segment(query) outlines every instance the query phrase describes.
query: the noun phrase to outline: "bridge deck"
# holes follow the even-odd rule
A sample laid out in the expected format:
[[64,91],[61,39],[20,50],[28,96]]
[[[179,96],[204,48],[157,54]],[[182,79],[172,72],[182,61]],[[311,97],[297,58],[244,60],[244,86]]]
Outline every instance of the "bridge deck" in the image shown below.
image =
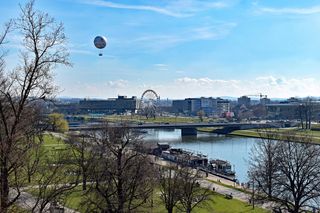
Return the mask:
[[[271,124],[259,123],[239,123],[234,122],[230,123],[152,123],[134,124],[130,124],[126,125],[126,127],[134,129],[182,129],[191,128],[210,127],[244,127],[251,128],[249,127],[256,128],[265,128],[272,127],[272,125]],[[70,131],[88,130],[101,129],[105,127],[103,124],[96,124],[94,125],[89,125],[74,127],[70,127]],[[114,123],[112,124],[108,124],[109,127],[120,128],[124,126],[118,123]]]

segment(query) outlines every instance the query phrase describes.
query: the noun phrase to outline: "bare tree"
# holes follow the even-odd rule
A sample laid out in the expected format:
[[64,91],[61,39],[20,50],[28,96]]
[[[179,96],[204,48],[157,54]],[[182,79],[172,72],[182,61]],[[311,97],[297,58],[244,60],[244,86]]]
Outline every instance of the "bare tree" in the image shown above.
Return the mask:
[[298,107],[298,114],[299,116],[301,129],[304,129],[304,121],[303,114],[304,116],[305,106],[302,104],[301,103]]
[[92,149],[92,145],[90,143],[92,138],[87,134],[82,134],[78,135],[71,135],[69,138],[69,144],[72,146],[73,158],[75,161],[75,163],[78,167],[81,174],[82,180],[82,187],[83,191],[87,190],[87,182],[90,171],[94,157],[94,152],[90,149]]
[[41,146],[43,143],[43,135],[42,134],[38,135],[31,135],[26,137],[26,139],[30,141],[27,143],[32,145],[29,150],[26,151],[25,159],[25,163],[24,167],[26,172],[28,184],[30,184],[32,179],[32,178],[37,171],[40,163],[41,157],[42,157],[44,153],[42,151]]
[[[299,135],[298,136],[290,132],[286,134],[282,134],[281,139],[272,143],[271,150],[276,147],[276,152],[272,151],[268,148],[260,147],[260,152],[256,154],[254,159],[259,159],[259,161],[255,167],[251,167],[251,172],[255,174],[256,179],[259,184],[258,188],[262,189],[259,193],[263,192],[265,196],[261,195],[262,199],[270,200],[270,198],[289,212],[296,213],[301,212],[305,212],[307,207],[315,203],[320,197],[320,147],[317,145],[311,144],[311,139],[308,137]],[[268,151],[274,159],[277,159],[275,169],[267,169],[266,165],[270,163],[268,159]],[[272,171],[275,171],[273,175],[268,176],[268,172],[273,173]],[[267,176],[258,178],[256,175]],[[267,188],[271,188],[271,194],[269,189]]]
[[[286,208],[290,212],[303,212],[307,206],[310,206],[312,202],[320,198],[320,150],[319,146],[311,144],[311,139],[307,137],[300,137],[293,135],[287,135],[284,140],[280,142],[279,152],[279,156],[281,156],[281,161],[279,161],[280,176],[277,180],[278,184],[278,199]],[[297,143],[293,141],[299,141],[303,143]]]
[[124,125],[122,128],[113,128],[107,127],[103,130],[95,133],[95,139],[91,142],[95,145],[92,149],[96,157],[93,163],[94,166],[91,171],[92,175],[91,180],[93,182],[88,189],[84,204],[88,211],[93,211],[97,209],[102,212],[115,212],[120,213],[127,212],[131,212],[145,205],[148,199],[152,194],[154,186],[154,169],[148,156],[142,153],[136,151],[136,146],[138,146],[141,141],[139,136]]
[[176,206],[179,201],[180,181],[178,168],[176,167],[169,167],[167,168],[161,168],[161,170],[159,174],[160,192],[160,197],[163,202],[164,203],[168,213],[172,213],[173,212],[173,208]]
[[[267,198],[271,200],[275,195],[277,185],[276,184],[276,180],[279,174],[279,162],[278,150],[279,144],[275,140],[277,136],[274,132],[266,129],[260,132],[261,141],[254,145],[251,151],[249,162],[250,167],[248,175],[252,183],[255,184],[255,189],[258,194],[263,194],[263,200],[267,194]],[[259,198],[259,196],[256,197]]]
[[199,118],[200,121],[203,122],[205,114],[206,113],[202,110],[201,110],[197,112],[197,114]]
[[41,159],[34,176],[35,176],[33,180],[34,186],[30,187],[35,197],[35,202],[32,208],[32,212],[45,212],[48,210],[49,204],[56,201],[63,200],[64,196],[78,185],[79,176],[77,172],[78,171],[74,171],[72,161],[71,163],[69,159],[73,156],[70,153],[70,148],[64,150],[60,150],[59,153],[44,153],[44,155],[41,155]]
[[200,187],[200,182],[203,178],[201,175],[200,170],[196,170],[189,167],[183,167],[179,169],[179,177],[180,181],[179,192],[179,201],[180,205],[178,205],[178,208],[188,213],[192,212],[193,209],[198,206],[205,203],[205,201],[211,200],[210,199],[210,195],[212,195],[211,191],[207,188],[204,188]]
[[298,113],[300,121],[301,128],[304,129],[311,129],[311,123],[313,116],[314,111],[315,111],[313,102],[312,98],[309,97],[303,100],[302,101],[298,107]]
[[[52,78],[51,71],[57,64],[69,65],[67,52],[64,45],[66,41],[63,31],[64,29],[62,24],[56,24],[54,19],[47,14],[34,9],[34,1],[31,1],[21,8],[21,15],[5,28],[4,32],[0,37],[1,48],[3,48],[3,44],[11,26],[21,34],[23,38],[20,54],[21,62],[13,71],[9,71],[5,70],[4,55],[2,54],[0,60],[0,212],[6,212],[9,207],[14,204],[20,195],[18,180],[21,175],[20,171],[24,163],[23,159],[26,152],[33,145],[27,144],[31,141],[26,140],[25,136],[34,132],[34,124],[38,124],[39,113],[34,106],[36,102],[52,95],[55,89],[52,83]],[[11,200],[9,197],[9,187],[15,188],[17,193]]]

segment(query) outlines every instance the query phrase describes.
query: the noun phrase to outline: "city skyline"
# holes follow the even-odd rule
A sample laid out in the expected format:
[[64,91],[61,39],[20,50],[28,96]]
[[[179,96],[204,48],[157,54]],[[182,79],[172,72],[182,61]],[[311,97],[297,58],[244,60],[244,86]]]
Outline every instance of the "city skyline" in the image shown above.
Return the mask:
[[[272,98],[287,98],[293,96],[319,96],[320,39],[318,39],[320,32],[320,4],[312,0],[300,2],[285,1],[231,0],[211,1],[189,0],[138,1],[70,0],[37,0],[36,7],[48,13],[64,24],[73,67],[69,68],[59,67],[55,70],[55,81],[61,91],[57,96],[105,98],[121,95],[131,96],[140,94],[145,90],[150,88],[155,90],[164,98],[204,97],[232,96],[236,97],[260,93],[265,94]],[[13,0],[2,2],[0,22],[2,24],[10,18],[16,17],[19,12],[19,3],[23,4],[27,1]],[[11,34],[6,46],[9,51],[7,68],[13,68],[17,61],[16,54],[19,49],[19,35]],[[96,35],[105,35],[108,39],[107,47],[103,51],[104,57],[98,57],[99,51],[93,47],[93,40]]]

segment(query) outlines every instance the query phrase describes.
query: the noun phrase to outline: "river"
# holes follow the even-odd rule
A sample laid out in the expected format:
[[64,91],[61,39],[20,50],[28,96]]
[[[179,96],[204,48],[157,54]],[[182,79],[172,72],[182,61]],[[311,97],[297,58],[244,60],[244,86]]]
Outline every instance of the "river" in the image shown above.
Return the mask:
[[186,149],[201,153],[207,155],[209,159],[220,159],[229,161],[236,173],[236,178],[241,182],[248,182],[247,174],[248,168],[248,162],[249,154],[254,144],[260,140],[253,138],[238,137],[219,135],[207,133],[198,132],[198,136],[181,137],[181,130],[177,129],[173,130],[148,129],[144,135],[144,141],[151,141],[156,142],[169,143],[173,147]]

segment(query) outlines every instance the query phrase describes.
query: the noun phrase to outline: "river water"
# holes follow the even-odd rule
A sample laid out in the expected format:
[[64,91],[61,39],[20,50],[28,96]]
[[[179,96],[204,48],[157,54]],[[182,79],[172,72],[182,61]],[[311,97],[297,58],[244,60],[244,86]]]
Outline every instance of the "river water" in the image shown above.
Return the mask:
[[226,160],[230,162],[232,166],[236,173],[236,178],[241,182],[248,182],[247,174],[248,168],[248,162],[249,154],[254,144],[255,144],[260,140],[253,138],[237,137],[220,135],[198,132],[198,136],[193,136],[181,137],[181,130],[177,129],[173,130],[148,129],[144,135],[144,141],[156,142],[169,143],[171,147],[187,149],[196,152],[200,152],[203,154],[207,155],[209,159],[217,159]]

